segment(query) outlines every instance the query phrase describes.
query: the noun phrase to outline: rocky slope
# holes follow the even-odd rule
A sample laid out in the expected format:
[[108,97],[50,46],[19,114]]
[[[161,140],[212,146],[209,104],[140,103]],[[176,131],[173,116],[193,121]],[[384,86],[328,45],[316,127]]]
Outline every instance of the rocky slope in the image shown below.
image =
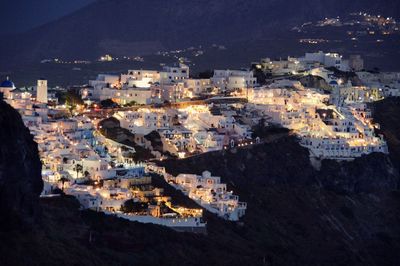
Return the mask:
[[[32,264],[49,265],[60,264],[111,265],[280,265],[397,265],[400,258],[400,195],[398,190],[399,176],[396,168],[400,158],[394,153],[389,157],[381,154],[374,154],[346,163],[323,161],[321,171],[315,170],[310,164],[307,151],[298,145],[294,137],[283,137],[269,143],[242,149],[211,153],[179,161],[168,161],[163,163],[172,174],[183,172],[199,174],[206,169],[217,175],[248,204],[247,213],[240,223],[226,222],[206,212],[208,235],[181,234],[161,227],[128,222],[91,212],[78,212],[78,203],[70,198],[63,198],[42,200],[43,216],[42,228],[28,234],[16,232],[0,233],[0,237],[8,241],[0,241],[0,265]],[[397,125],[382,123],[384,132],[396,136],[400,134]],[[396,104],[382,102],[382,109],[388,106],[397,110]],[[399,112],[389,114],[398,117]]]
[[320,171],[315,170],[310,163],[307,150],[301,147],[293,137],[288,137],[271,143],[254,146],[249,149],[242,149],[211,153],[206,156],[198,156],[182,160],[173,160],[162,162],[172,174],[187,173],[195,172],[200,173],[205,170],[209,170],[214,174],[225,177],[231,182],[233,188],[239,189],[243,186],[253,185],[268,186],[280,185],[291,186],[318,187],[331,190],[335,192],[353,194],[396,190],[399,182],[399,172],[393,165],[389,157],[383,154],[373,154],[359,158],[351,162],[339,162],[328,160],[324,160]]
[[38,206],[39,208],[38,197],[42,191],[43,183],[41,177],[41,163],[39,158],[37,145],[33,140],[33,138],[29,131],[24,125],[20,116],[11,106],[0,100],[0,177],[0,230],[30,226],[32,226],[38,213]]
[[380,124],[381,128],[380,133],[384,135],[389,145],[389,150],[391,158],[396,167],[400,170],[400,105],[400,97],[393,97],[377,102],[373,103],[370,107],[372,108],[373,112],[374,121]]
[[396,227],[400,221],[399,202],[399,195],[396,191],[399,183],[399,174],[387,156],[380,154],[373,154],[348,163],[339,163],[331,161],[323,161],[321,171],[317,171],[310,165],[307,151],[299,146],[291,137],[274,143],[256,146],[248,150],[237,150],[210,154],[180,161],[168,161],[163,163],[172,174],[183,173],[200,173],[206,169],[222,177],[223,182],[227,182],[229,187],[241,196],[241,200],[249,202],[248,211],[243,220],[245,225],[241,236],[251,241],[257,251],[269,258],[273,265],[395,265],[395,261],[399,258],[395,250],[400,247],[400,230]]

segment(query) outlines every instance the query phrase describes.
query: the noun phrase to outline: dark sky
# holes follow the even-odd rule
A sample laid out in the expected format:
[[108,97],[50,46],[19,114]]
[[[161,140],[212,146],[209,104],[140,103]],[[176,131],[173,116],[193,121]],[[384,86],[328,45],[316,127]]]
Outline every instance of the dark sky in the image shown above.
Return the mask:
[[96,0],[0,0],[0,34],[11,33],[16,33],[28,30],[32,28],[61,17],[78,9]]

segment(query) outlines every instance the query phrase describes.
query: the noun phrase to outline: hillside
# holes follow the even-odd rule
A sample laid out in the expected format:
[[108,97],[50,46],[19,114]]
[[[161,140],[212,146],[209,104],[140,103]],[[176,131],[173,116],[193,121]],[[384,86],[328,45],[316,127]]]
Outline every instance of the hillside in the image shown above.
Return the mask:
[[[55,19],[77,10],[78,9],[95,0],[60,0],[56,1],[52,0],[42,0],[38,1],[22,0],[14,0],[12,1],[3,1],[1,6],[3,11],[0,17],[0,23],[2,26],[0,29],[0,34],[9,34],[17,32],[23,32],[38,26],[49,22]],[[25,19],[21,19],[22,16]]]
[[[308,163],[306,150],[294,145],[291,138],[251,149],[222,154],[215,153],[197,158],[195,163],[191,160],[181,161],[178,166],[173,162],[166,163],[171,171],[197,172],[207,168],[223,176],[223,180],[249,204],[249,208],[241,223],[237,224],[224,221],[206,213],[208,235],[197,235],[186,233],[178,233],[163,227],[129,222],[89,211],[79,212],[77,201],[69,197],[41,199],[43,214],[39,230],[26,233],[15,231],[1,233],[0,254],[0,265],[31,265],[32,260],[39,265],[62,264],[111,265],[273,265],[395,265],[399,258],[397,251],[400,247],[400,229],[399,192],[394,190],[399,178],[380,168],[386,164],[381,155],[364,158],[357,161],[361,179],[356,183],[369,182],[361,177],[371,171],[382,171],[375,184],[368,188],[376,190],[370,193],[349,191],[345,193],[324,188],[314,181],[316,173]],[[335,174],[338,169],[334,164],[329,172],[337,179],[346,178],[351,171],[352,165],[342,165],[341,173]]]
[[[69,197],[42,199],[40,203],[42,213],[35,229],[30,231],[0,229],[0,265],[147,265],[348,265],[397,265],[400,258],[400,216],[399,171],[393,167],[400,161],[396,152],[388,156],[381,154],[372,154],[347,163],[324,161],[321,171],[317,171],[309,164],[308,151],[298,145],[294,137],[286,136],[269,143],[241,149],[211,153],[178,161],[174,160],[163,162],[169,172],[176,174],[182,172],[199,174],[206,169],[217,175],[248,204],[248,210],[240,223],[226,222],[206,212],[208,235],[180,233],[162,227],[129,222],[89,211],[79,212],[77,201]],[[396,120],[400,115],[398,101],[389,99],[376,104],[382,113],[389,112]],[[375,113],[375,118],[381,122],[383,131],[398,138],[400,132],[390,118],[381,117]],[[390,140],[390,149],[396,149]],[[161,179],[156,182],[163,186]]]
[[382,12],[386,15],[399,16],[400,3],[394,0],[372,1],[359,0],[351,1],[340,0],[335,1],[308,0],[300,2],[293,0],[282,1],[272,0],[254,0],[250,1],[234,0],[197,0],[193,1],[175,0],[170,1],[154,0],[147,1],[143,0],[132,1],[128,0],[99,0],[78,11],[61,19],[47,24],[20,35],[4,38],[0,45],[4,52],[2,62],[13,63],[18,62],[37,61],[48,58],[81,59],[95,59],[106,53],[110,53],[116,56],[129,55],[142,55],[151,54],[163,49],[174,49],[196,45],[217,43],[228,44],[244,41],[248,44],[262,40],[278,39],[285,35],[289,29],[300,23],[325,17],[334,17],[352,12],[361,10],[377,12]]

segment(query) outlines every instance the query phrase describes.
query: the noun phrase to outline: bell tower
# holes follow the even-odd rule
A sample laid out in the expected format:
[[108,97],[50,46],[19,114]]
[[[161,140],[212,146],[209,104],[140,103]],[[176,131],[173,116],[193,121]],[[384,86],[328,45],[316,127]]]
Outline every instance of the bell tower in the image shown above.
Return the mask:
[[47,84],[47,80],[43,79],[39,79],[37,83],[37,97],[36,97],[38,102],[43,103],[48,103],[48,95],[47,90],[48,92]]

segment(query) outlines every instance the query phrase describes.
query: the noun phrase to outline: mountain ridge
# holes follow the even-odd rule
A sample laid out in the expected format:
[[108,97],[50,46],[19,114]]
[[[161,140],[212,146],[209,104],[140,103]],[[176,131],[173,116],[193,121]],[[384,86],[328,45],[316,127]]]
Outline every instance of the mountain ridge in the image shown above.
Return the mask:
[[35,61],[47,58],[88,59],[94,59],[105,53],[111,53],[118,56],[125,55],[144,55],[166,49],[176,49],[189,46],[216,43],[228,44],[240,41],[254,42],[264,38],[275,38],[285,35],[289,29],[298,23],[328,17],[334,17],[356,11],[364,10],[378,12],[383,12],[387,15],[398,15],[400,8],[400,3],[394,0],[372,1],[366,1],[356,0],[351,2],[342,0],[336,1],[308,0],[300,3],[294,0],[283,1],[271,0],[267,1],[255,0],[250,1],[234,0],[230,1],[224,0],[215,1],[205,0],[186,1],[180,0],[165,1],[157,0],[144,1],[114,0],[99,0],[79,10],[55,21],[41,26],[24,33],[8,38],[1,46],[9,56],[5,55],[8,61]]

